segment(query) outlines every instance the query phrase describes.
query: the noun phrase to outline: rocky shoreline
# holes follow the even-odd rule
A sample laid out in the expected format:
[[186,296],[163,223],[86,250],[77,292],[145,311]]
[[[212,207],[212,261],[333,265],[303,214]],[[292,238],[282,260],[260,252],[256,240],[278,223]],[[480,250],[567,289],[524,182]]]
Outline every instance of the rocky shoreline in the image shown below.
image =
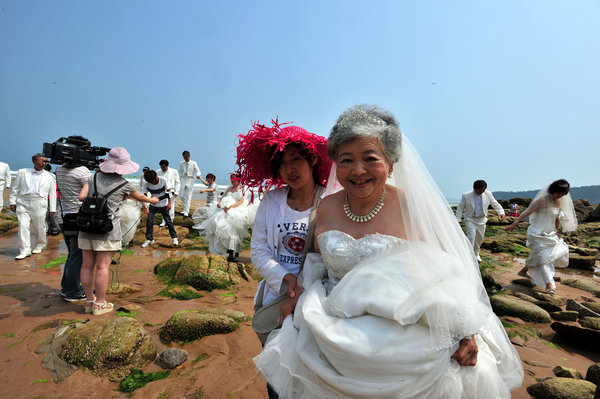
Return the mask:
[[[247,246],[238,263],[229,263],[220,255],[207,255],[206,245],[191,227],[192,221],[179,215],[174,218],[181,245],[173,248],[167,229],[155,227],[156,243],[142,250],[139,245],[144,241],[145,217],[139,225],[130,248],[118,256],[119,264],[112,267],[114,274],[109,298],[118,307],[116,312],[91,319],[83,313],[82,303],[66,303],[59,297],[61,258],[67,255],[60,236],[49,237],[48,250],[23,261],[13,261],[16,253],[16,218],[6,207],[0,216],[0,266],[4,270],[0,290],[0,342],[5,353],[0,381],[6,389],[3,394],[12,398],[105,397],[174,398],[266,398],[265,382],[254,369],[252,357],[260,352],[260,345],[249,324],[253,309],[252,299],[260,277],[250,262]],[[501,223],[492,211],[483,245],[481,271],[494,310],[501,319],[523,362],[526,374],[524,385],[513,393],[513,398],[579,398],[600,395],[600,314],[600,286],[597,273],[600,256],[600,221],[594,218],[600,207],[579,199],[575,202],[580,225],[575,233],[565,237],[571,251],[569,268],[557,270],[557,296],[551,296],[532,287],[530,281],[517,275],[529,250],[525,245],[527,223],[521,223],[513,233],[505,233],[504,228],[512,218]]]

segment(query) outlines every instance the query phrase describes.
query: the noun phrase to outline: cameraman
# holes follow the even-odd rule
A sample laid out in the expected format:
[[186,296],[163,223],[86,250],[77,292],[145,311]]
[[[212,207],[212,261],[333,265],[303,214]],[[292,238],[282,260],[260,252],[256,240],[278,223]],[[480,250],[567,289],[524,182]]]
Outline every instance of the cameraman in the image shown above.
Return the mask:
[[[55,172],[60,198],[60,209],[64,223],[61,226],[66,246],[68,250],[68,256],[65,264],[62,278],[60,295],[67,301],[71,302],[85,299],[85,294],[80,283],[80,274],[82,263],[82,252],[78,245],[78,230],[73,226],[75,217],[80,207],[80,203],[78,197],[83,187],[88,181],[91,174],[87,167],[71,163],[66,163],[57,167]],[[77,144],[82,141],[88,141],[83,136],[70,136],[65,143]],[[69,140],[74,139],[78,141]]]

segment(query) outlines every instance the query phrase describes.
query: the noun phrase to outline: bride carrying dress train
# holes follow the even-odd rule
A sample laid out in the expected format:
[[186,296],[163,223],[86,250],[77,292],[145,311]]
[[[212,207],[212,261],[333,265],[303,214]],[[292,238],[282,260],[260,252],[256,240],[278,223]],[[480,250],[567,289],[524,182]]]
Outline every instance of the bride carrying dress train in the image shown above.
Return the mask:
[[[297,303],[292,317],[286,317],[281,328],[271,333],[260,355],[255,358],[257,368],[281,398],[510,398],[510,391],[520,386],[524,377],[520,360],[497,317],[493,313],[481,280],[476,260],[449,207],[414,150],[401,135],[396,121],[391,114],[374,106],[355,106],[341,115],[328,138],[329,155],[336,162],[328,186],[332,194],[323,199],[318,209],[315,233],[318,253],[309,253],[298,281],[304,290]],[[337,183],[343,190],[335,192]]]

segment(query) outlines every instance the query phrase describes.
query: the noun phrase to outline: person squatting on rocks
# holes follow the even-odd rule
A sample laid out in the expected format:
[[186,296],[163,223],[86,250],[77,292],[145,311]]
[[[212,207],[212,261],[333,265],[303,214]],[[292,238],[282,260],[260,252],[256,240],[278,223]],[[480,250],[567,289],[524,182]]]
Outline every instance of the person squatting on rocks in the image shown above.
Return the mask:
[[8,164],[0,161],[0,212],[2,212],[2,208],[4,203],[3,198],[4,189],[11,189],[11,173],[10,168]]
[[182,213],[186,218],[189,214],[193,191],[196,178],[201,178],[201,172],[196,162],[190,159],[190,153],[186,149],[182,154],[184,160],[180,162],[179,170],[180,180],[180,197],[183,205],[183,209]]
[[67,248],[68,252],[61,281],[61,288],[60,295],[67,301],[76,301],[85,299],[85,294],[80,283],[80,276],[83,257],[82,252],[78,245],[78,231],[74,223],[74,218],[77,214],[80,207],[80,203],[78,199],[79,194],[90,178],[91,174],[87,167],[81,165],[65,163],[56,168],[56,178],[60,199],[59,206],[63,222],[61,228],[65,244]]
[[[139,169],[139,165],[131,160],[129,154],[125,148],[117,147],[110,150],[107,160],[100,164],[98,172],[89,178],[88,182],[83,187],[79,195],[79,200],[82,201],[90,195],[95,195],[94,180],[99,194],[105,194],[120,186],[117,190],[107,198],[108,215],[112,222],[112,230],[104,234],[97,234],[80,231],[78,238],[78,244],[83,253],[83,261],[81,271],[81,281],[86,297],[84,312],[99,315],[114,310],[114,305],[106,301],[106,294],[109,278],[109,268],[114,252],[122,249],[122,235],[119,208],[126,197],[142,202],[155,204],[159,202],[158,198],[150,198],[138,192],[133,185],[125,180],[121,175],[134,173]],[[94,277],[94,267],[96,272]]]
[[568,266],[569,260],[569,247],[560,236],[558,227],[562,227],[562,232],[571,232],[576,230],[578,224],[572,200],[570,194],[570,184],[564,178],[553,182],[538,193],[529,206],[513,223],[504,229],[508,232],[514,230],[519,223],[529,217],[529,226],[527,230],[527,246],[531,251],[524,267],[518,274],[524,277],[530,277],[536,286],[544,287],[547,293],[554,295],[556,291],[556,286],[554,282],[555,268],[563,268]]
[[[33,168],[23,168],[18,171],[10,196],[10,210],[16,212],[19,226],[18,239],[20,252],[14,259],[21,260],[33,254],[41,253],[47,244],[46,233],[46,213],[48,208],[52,217],[56,210],[56,183],[54,178],[44,167],[48,162],[47,158],[38,152],[32,156]],[[30,222],[33,226],[35,248],[31,249],[30,230]]]
[[456,218],[460,224],[461,220],[464,214],[466,234],[473,247],[473,251],[479,262],[482,262],[479,253],[485,233],[488,213],[488,209],[491,204],[498,214],[501,222],[505,217],[505,213],[501,205],[499,204],[490,191],[486,191],[487,183],[483,180],[476,180],[473,184],[473,191],[469,192],[463,194],[456,210]]
[[157,212],[161,214],[168,228],[174,246],[178,246],[178,238],[172,221],[169,212],[172,206],[171,194],[167,190],[167,186],[166,179],[158,176],[155,170],[149,170],[143,175],[146,182],[143,188],[142,193],[152,198],[158,198],[159,202],[144,209],[147,215],[146,230],[146,240],[141,247],[146,247],[154,243],[153,232],[154,217]]
[[[175,198],[179,195],[180,187],[180,180],[179,173],[174,169],[169,167],[169,162],[165,158],[159,162],[160,169],[156,171],[158,176],[162,177],[166,180],[167,188],[167,192],[171,193],[172,197],[171,206],[169,213],[171,220],[174,220],[175,212]],[[163,228],[166,224],[164,219],[159,226]]]

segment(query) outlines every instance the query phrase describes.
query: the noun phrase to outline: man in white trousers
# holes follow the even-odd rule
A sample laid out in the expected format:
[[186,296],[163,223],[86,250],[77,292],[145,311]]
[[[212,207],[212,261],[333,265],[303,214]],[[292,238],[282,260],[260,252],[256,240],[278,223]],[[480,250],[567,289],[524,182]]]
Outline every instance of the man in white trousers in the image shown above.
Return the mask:
[[[175,208],[174,204],[175,198],[179,195],[180,187],[180,180],[179,173],[174,169],[169,167],[169,161],[164,159],[159,162],[160,169],[156,172],[159,177],[163,177],[166,181],[167,191],[172,193],[172,205],[169,211],[169,214],[172,220],[174,220]],[[159,226],[163,228],[166,224],[164,219]]]
[[504,221],[505,215],[504,210],[494,197],[490,191],[486,191],[487,183],[483,180],[476,180],[473,185],[473,191],[464,193],[458,206],[457,205],[456,217],[459,224],[464,214],[466,234],[473,247],[474,253],[478,261],[482,262],[479,254],[481,245],[485,233],[488,213],[488,209],[491,204],[498,214],[500,221]]
[[180,180],[180,198],[183,204],[183,216],[189,216],[190,207],[191,203],[193,190],[196,178],[201,178],[201,172],[196,162],[191,160],[189,151],[185,150],[182,154],[184,160],[180,162],[179,170]]
[[4,205],[3,198],[4,189],[10,189],[11,185],[11,178],[10,169],[8,164],[0,161],[0,212],[2,211],[3,203]]
[[[25,168],[18,171],[10,196],[10,209],[17,213],[19,227],[18,237],[20,252],[14,259],[21,260],[33,254],[41,253],[47,244],[46,235],[46,213],[49,205],[50,217],[54,216],[56,209],[56,183],[54,177],[43,168],[47,163],[47,158],[39,153],[32,156],[33,168]],[[30,232],[30,223],[34,224],[33,228],[35,243],[33,250],[31,249]]]

